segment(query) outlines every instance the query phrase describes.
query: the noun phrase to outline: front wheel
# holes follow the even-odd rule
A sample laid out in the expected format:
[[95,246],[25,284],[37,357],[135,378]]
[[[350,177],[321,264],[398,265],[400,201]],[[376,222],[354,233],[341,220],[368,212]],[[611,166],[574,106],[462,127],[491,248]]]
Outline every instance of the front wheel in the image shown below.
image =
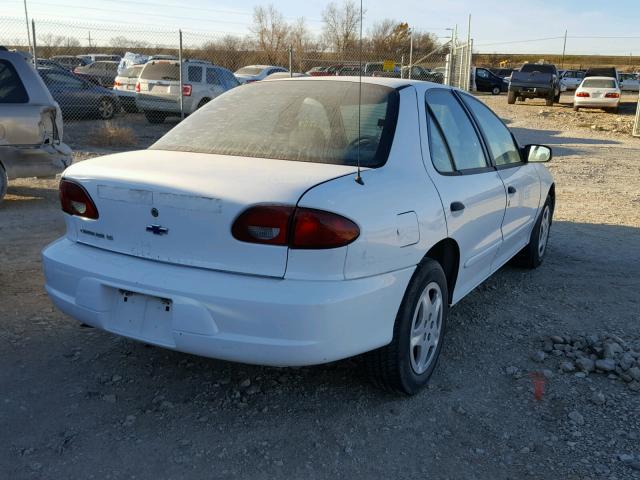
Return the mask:
[[501,93],[501,89],[498,87],[493,87],[492,90],[492,95],[499,95]]
[[554,98],[553,97],[551,98],[546,98],[545,100],[546,106],[553,106],[554,102]]
[[545,203],[531,233],[529,244],[520,251],[514,259],[516,264],[531,269],[538,267],[542,263],[546,253],[547,247],[552,221],[554,204],[550,196],[547,196]]
[[144,111],[144,114],[148,122],[154,124],[159,124],[164,122],[167,116],[164,112],[154,111]]
[[406,291],[395,320],[393,338],[389,345],[370,352],[366,356],[366,363],[370,377],[374,384],[387,390],[413,395],[426,385],[436,366],[443,342],[449,306],[448,298],[448,289],[445,274],[439,263],[431,259],[425,259],[419,265]]

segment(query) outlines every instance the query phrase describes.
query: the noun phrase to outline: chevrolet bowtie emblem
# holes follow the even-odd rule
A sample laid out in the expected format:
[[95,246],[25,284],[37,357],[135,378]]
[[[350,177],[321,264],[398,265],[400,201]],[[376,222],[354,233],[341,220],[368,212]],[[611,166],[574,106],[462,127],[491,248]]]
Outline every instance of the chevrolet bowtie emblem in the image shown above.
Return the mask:
[[151,224],[153,225],[149,225],[146,227],[146,231],[153,233],[155,235],[161,235],[168,234],[168,228],[157,225]]

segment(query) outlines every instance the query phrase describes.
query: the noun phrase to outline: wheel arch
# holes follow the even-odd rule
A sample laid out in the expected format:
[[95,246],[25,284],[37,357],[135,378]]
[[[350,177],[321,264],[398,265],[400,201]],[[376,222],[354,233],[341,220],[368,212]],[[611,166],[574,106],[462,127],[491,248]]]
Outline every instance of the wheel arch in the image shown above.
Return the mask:
[[451,304],[458,275],[460,258],[460,252],[458,244],[454,239],[447,237],[431,247],[422,260],[428,258],[437,261],[441,266],[445,274],[447,281],[449,303]]

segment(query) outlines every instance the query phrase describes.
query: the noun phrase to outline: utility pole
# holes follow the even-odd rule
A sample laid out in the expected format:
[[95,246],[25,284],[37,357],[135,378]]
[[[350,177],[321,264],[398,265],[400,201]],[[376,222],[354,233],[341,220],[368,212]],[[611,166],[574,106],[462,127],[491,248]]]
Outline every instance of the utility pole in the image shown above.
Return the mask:
[[27,7],[27,0],[24,0],[25,21],[26,23],[27,32],[27,36],[29,48],[29,52],[35,57],[32,46],[30,29],[29,28],[29,23]]
[[89,48],[93,48],[92,47],[91,33],[89,30],[88,32],[88,40]]
[[566,50],[567,32],[567,30],[565,30],[564,39],[563,49],[561,65],[561,69],[564,69],[565,56]]

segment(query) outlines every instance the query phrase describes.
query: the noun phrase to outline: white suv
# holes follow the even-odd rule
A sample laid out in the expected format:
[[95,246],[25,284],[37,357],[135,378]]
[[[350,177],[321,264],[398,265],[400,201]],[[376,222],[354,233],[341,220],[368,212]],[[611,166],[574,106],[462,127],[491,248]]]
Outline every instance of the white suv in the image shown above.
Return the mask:
[[[179,62],[171,60],[161,60],[148,62],[141,72],[136,87],[137,97],[136,102],[139,110],[143,111],[148,121],[152,123],[161,123],[169,116],[180,115],[180,79]],[[184,112],[189,115],[212,99],[232,88],[240,84],[231,71],[208,62],[196,60],[183,61],[182,70],[183,87],[182,91]]]

